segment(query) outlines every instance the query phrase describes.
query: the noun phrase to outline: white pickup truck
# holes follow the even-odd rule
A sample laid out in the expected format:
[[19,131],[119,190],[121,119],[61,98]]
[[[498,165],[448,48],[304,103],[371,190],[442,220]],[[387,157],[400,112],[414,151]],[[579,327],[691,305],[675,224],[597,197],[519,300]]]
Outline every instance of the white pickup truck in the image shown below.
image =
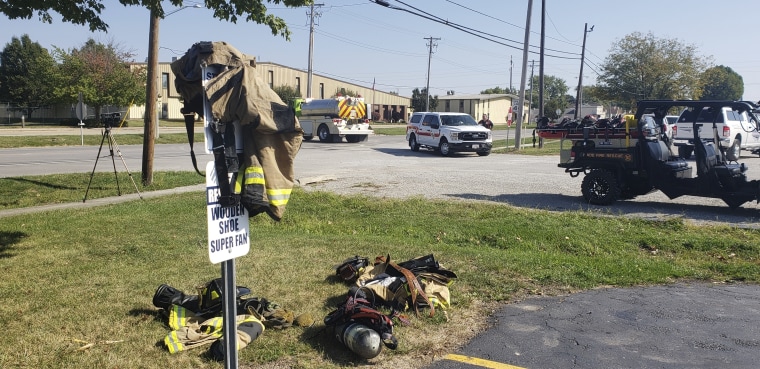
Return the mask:
[[491,130],[479,125],[472,116],[464,113],[442,112],[415,112],[407,125],[406,139],[412,151],[419,151],[420,147],[426,147],[437,151],[443,156],[448,156],[455,152],[475,152],[480,156],[486,156],[490,154],[492,147],[492,134]]
[[[760,152],[760,134],[758,130],[757,119],[752,112],[740,111],[735,111],[728,107],[724,107],[719,110],[710,108],[705,108],[701,111],[686,109],[681,113],[677,122],[673,128],[673,145],[677,147],[679,156],[688,159],[694,151],[694,125],[699,131],[699,137],[704,141],[713,141],[716,135],[719,144],[728,161],[738,161],[742,150],[748,150],[754,153]],[[717,132],[713,132],[713,122],[716,122]]]

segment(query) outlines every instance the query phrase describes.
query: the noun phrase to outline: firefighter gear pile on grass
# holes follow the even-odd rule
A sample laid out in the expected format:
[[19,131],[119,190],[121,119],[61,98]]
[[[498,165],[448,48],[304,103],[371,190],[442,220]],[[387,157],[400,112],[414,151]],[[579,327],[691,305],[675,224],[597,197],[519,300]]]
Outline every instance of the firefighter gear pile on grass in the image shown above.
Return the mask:
[[[191,349],[205,346],[210,344],[209,355],[216,360],[224,360],[222,341],[223,334],[222,301],[223,281],[219,277],[198,288],[198,294],[189,295],[164,283],[158,287],[153,298],[153,305],[162,310],[167,319],[167,324],[171,330],[164,339],[164,345],[172,354]],[[253,297],[243,298],[250,293],[250,289],[237,285],[237,310],[236,315],[238,350],[247,346],[268,328],[280,329],[289,327],[293,325],[308,326],[313,323],[313,319],[308,313],[296,317],[293,312],[263,298]]]
[[[252,216],[266,211],[274,220],[280,220],[290,196],[294,181],[293,162],[301,144],[303,132],[293,110],[256,74],[255,58],[244,54],[225,42],[200,42],[193,45],[185,55],[171,64],[171,68],[176,77],[175,86],[184,101],[184,111],[193,162],[197,168],[192,148],[192,127],[195,113],[204,117],[204,98],[208,103],[211,120],[210,125],[214,133],[213,143],[217,174],[222,195],[219,202],[224,206],[231,206],[241,202]],[[242,136],[243,153],[239,157],[236,151],[234,123],[239,125]],[[203,69],[216,66],[220,72],[203,85]],[[232,180],[227,179],[227,173],[234,175]]]
[[[382,342],[388,349],[396,349],[398,344],[393,332],[393,317],[404,323],[409,323],[402,313],[412,308],[418,316],[421,309],[428,309],[431,317],[435,315],[435,308],[446,310],[450,305],[450,297],[449,286],[457,276],[454,272],[442,268],[432,254],[400,263],[391,262],[390,255],[377,257],[371,266],[367,258],[356,256],[348,259],[336,267],[336,274],[345,281],[354,283],[346,295],[346,300],[338,304],[337,308],[327,315],[324,320],[325,325],[334,327],[337,339],[363,358],[368,359],[378,355],[381,347],[363,334],[360,344],[356,339],[352,339],[350,328],[358,324],[375,331]],[[390,309],[390,313],[384,314],[378,309]]]

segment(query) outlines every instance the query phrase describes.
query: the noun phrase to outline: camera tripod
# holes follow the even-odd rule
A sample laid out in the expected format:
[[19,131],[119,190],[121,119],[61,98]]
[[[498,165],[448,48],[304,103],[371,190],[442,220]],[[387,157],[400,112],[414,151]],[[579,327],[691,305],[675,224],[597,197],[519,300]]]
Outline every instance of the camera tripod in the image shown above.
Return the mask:
[[139,197],[142,199],[141,194],[128,168],[116,141],[111,132],[111,125],[105,125],[100,145],[93,170],[91,174],[85,195],[82,202],[86,202],[87,197],[101,152],[105,141],[108,140],[109,156],[111,157],[117,186],[118,195],[121,196],[118,176],[116,168],[114,153],[114,148],[120,158]]

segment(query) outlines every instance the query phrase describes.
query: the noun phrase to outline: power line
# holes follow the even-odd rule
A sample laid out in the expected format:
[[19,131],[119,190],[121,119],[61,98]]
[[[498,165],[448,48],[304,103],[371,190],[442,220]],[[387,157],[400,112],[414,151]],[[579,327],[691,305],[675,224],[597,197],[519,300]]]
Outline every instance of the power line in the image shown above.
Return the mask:
[[[482,15],[486,17],[497,21],[503,23],[513,26],[524,31],[524,27],[518,26],[485,13],[476,10],[460,4],[456,2],[449,0],[445,0],[448,2],[478,14]],[[548,50],[557,52],[570,54],[577,55],[576,53],[567,52],[553,49],[545,48]],[[560,42],[566,42],[552,37],[548,37]],[[492,36],[494,37],[503,38],[501,39],[509,40],[505,38],[497,36]],[[520,42],[512,40],[511,41],[519,44]],[[538,46],[530,45],[531,47],[535,48]],[[534,32],[530,33],[539,34]],[[404,2],[399,1],[400,3]]]
[[[418,9],[399,0],[397,0],[398,2],[418,11],[418,12],[388,4],[385,0],[369,0],[375,3],[392,9],[399,10],[436,22],[475,36],[522,52],[524,48],[515,46],[490,38],[493,37],[506,40],[515,43],[516,41],[493,35],[445,20],[439,17]],[[580,59],[576,57],[567,57],[549,54],[545,54],[545,56],[563,59]],[[539,54],[539,52],[527,50],[530,53]],[[528,46],[532,48],[536,46]],[[483,36],[487,35],[491,37]]]
[[398,55],[421,58],[426,56],[423,54],[417,54],[409,53],[391,49],[382,48],[370,45],[365,42],[361,42],[348,39],[344,37],[320,30],[315,30],[316,33],[338,41],[371,50],[380,51],[384,53],[394,54]]

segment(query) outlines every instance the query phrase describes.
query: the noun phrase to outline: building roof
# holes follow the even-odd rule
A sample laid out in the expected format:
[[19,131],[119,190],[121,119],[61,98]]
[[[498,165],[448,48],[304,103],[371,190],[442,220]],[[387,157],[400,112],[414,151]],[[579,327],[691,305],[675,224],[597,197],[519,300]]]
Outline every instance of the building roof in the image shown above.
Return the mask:
[[506,98],[516,99],[519,98],[515,95],[509,94],[468,94],[464,95],[448,95],[438,96],[438,100],[490,100]]

